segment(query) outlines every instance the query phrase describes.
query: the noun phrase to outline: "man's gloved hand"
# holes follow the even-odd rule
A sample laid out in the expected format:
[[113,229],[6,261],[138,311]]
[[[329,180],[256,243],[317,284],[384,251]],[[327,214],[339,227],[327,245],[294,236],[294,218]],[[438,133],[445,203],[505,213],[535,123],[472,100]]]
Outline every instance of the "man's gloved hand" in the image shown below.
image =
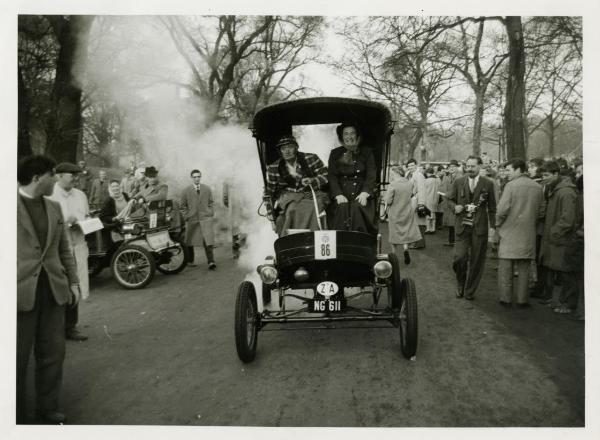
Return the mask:
[[365,206],[366,206],[369,195],[367,192],[362,192],[354,199],[358,201],[360,205]]
[[339,204],[348,203],[348,199],[343,195],[339,195],[335,197],[335,199],[338,205]]

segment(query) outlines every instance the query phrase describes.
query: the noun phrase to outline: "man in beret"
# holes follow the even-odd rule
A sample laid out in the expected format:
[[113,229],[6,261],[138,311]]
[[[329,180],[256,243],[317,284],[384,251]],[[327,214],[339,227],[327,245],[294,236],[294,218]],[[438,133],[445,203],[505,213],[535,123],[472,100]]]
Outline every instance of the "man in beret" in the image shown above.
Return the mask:
[[[68,233],[73,250],[79,279],[82,299],[87,299],[89,295],[88,256],[89,252],[84,234],[77,223],[89,217],[89,207],[86,195],[74,186],[75,180],[75,175],[82,171],[79,167],[72,163],[62,162],[56,168],[56,175],[57,179],[50,199],[59,203],[68,229]],[[89,338],[77,329],[79,304],[66,308],[65,319],[65,335],[68,340],[83,341]]]
[[65,423],[66,417],[58,408],[65,352],[65,306],[78,303],[80,294],[76,265],[69,241],[67,228],[59,204],[45,197],[53,193],[55,162],[46,156],[28,156],[18,162],[17,177],[19,185],[17,200],[17,298],[16,390],[17,423],[29,423],[26,405],[26,391],[28,363],[33,349],[35,364],[35,389],[37,421],[43,423]]
[[295,138],[291,135],[285,135],[279,139],[276,145],[281,157],[267,167],[267,185],[265,189],[265,194],[269,200],[267,208],[270,214],[274,212],[269,205],[272,200],[274,210],[280,210],[280,214],[275,218],[274,229],[281,236],[287,229],[318,229],[317,215],[310,187],[315,191],[317,205],[319,213],[323,212],[328,198],[326,194],[321,190],[327,183],[327,169],[323,163],[316,154],[299,152],[299,147]]

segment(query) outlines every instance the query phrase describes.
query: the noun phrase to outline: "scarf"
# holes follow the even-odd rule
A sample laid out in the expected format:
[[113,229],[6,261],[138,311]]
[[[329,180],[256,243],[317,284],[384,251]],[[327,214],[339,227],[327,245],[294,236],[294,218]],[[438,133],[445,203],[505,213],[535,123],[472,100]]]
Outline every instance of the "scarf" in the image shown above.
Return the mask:
[[[281,159],[278,165],[278,173],[283,179],[286,183],[288,188],[296,188],[297,186],[298,180],[292,176],[289,172],[285,163],[285,160]],[[304,153],[298,152],[296,158],[297,163],[300,165],[301,171],[301,178],[306,177],[315,177],[314,173],[307,164]]]

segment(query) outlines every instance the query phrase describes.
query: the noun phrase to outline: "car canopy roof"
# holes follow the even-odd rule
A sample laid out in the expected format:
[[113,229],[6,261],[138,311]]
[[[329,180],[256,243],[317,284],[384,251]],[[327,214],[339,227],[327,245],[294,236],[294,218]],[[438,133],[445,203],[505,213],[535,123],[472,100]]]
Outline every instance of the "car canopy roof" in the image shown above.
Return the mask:
[[255,138],[268,142],[278,138],[283,135],[291,133],[291,127],[295,125],[307,125],[340,123],[344,121],[351,121],[356,123],[364,130],[379,134],[383,140],[392,131],[392,119],[389,110],[382,104],[362,99],[331,97],[316,97],[283,102],[267,106],[258,111],[254,116],[251,128]]

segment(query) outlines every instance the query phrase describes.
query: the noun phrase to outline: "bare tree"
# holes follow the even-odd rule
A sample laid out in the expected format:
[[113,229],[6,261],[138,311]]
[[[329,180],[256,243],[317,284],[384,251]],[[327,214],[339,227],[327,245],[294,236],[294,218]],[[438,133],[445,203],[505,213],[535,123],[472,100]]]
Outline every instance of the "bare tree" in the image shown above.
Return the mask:
[[506,99],[504,115],[506,141],[507,159],[511,159],[515,157],[525,158],[525,128],[524,124],[525,98],[525,56],[523,30],[521,19],[519,16],[507,16],[504,21],[509,42],[509,62],[506,89]]
[[453,69],[437,61],[438,46],[429,45],[430,41],[425,38],[417,38],[423,28],[429,25],[427,18],[415,17],[383,17],[372,19],[367,23],[347,22],[340,33],[349,43],[351,48],[340,62],[333,63],[342,76],[365,97],[386,101],[400,122],[399,132],[408,146],[407,157],[413,157],[416,149],[420,144],[426,150],[429,136],[441,133],[441,127],[436,127],[440,122],[452,119],[435,111],[452,87]]

